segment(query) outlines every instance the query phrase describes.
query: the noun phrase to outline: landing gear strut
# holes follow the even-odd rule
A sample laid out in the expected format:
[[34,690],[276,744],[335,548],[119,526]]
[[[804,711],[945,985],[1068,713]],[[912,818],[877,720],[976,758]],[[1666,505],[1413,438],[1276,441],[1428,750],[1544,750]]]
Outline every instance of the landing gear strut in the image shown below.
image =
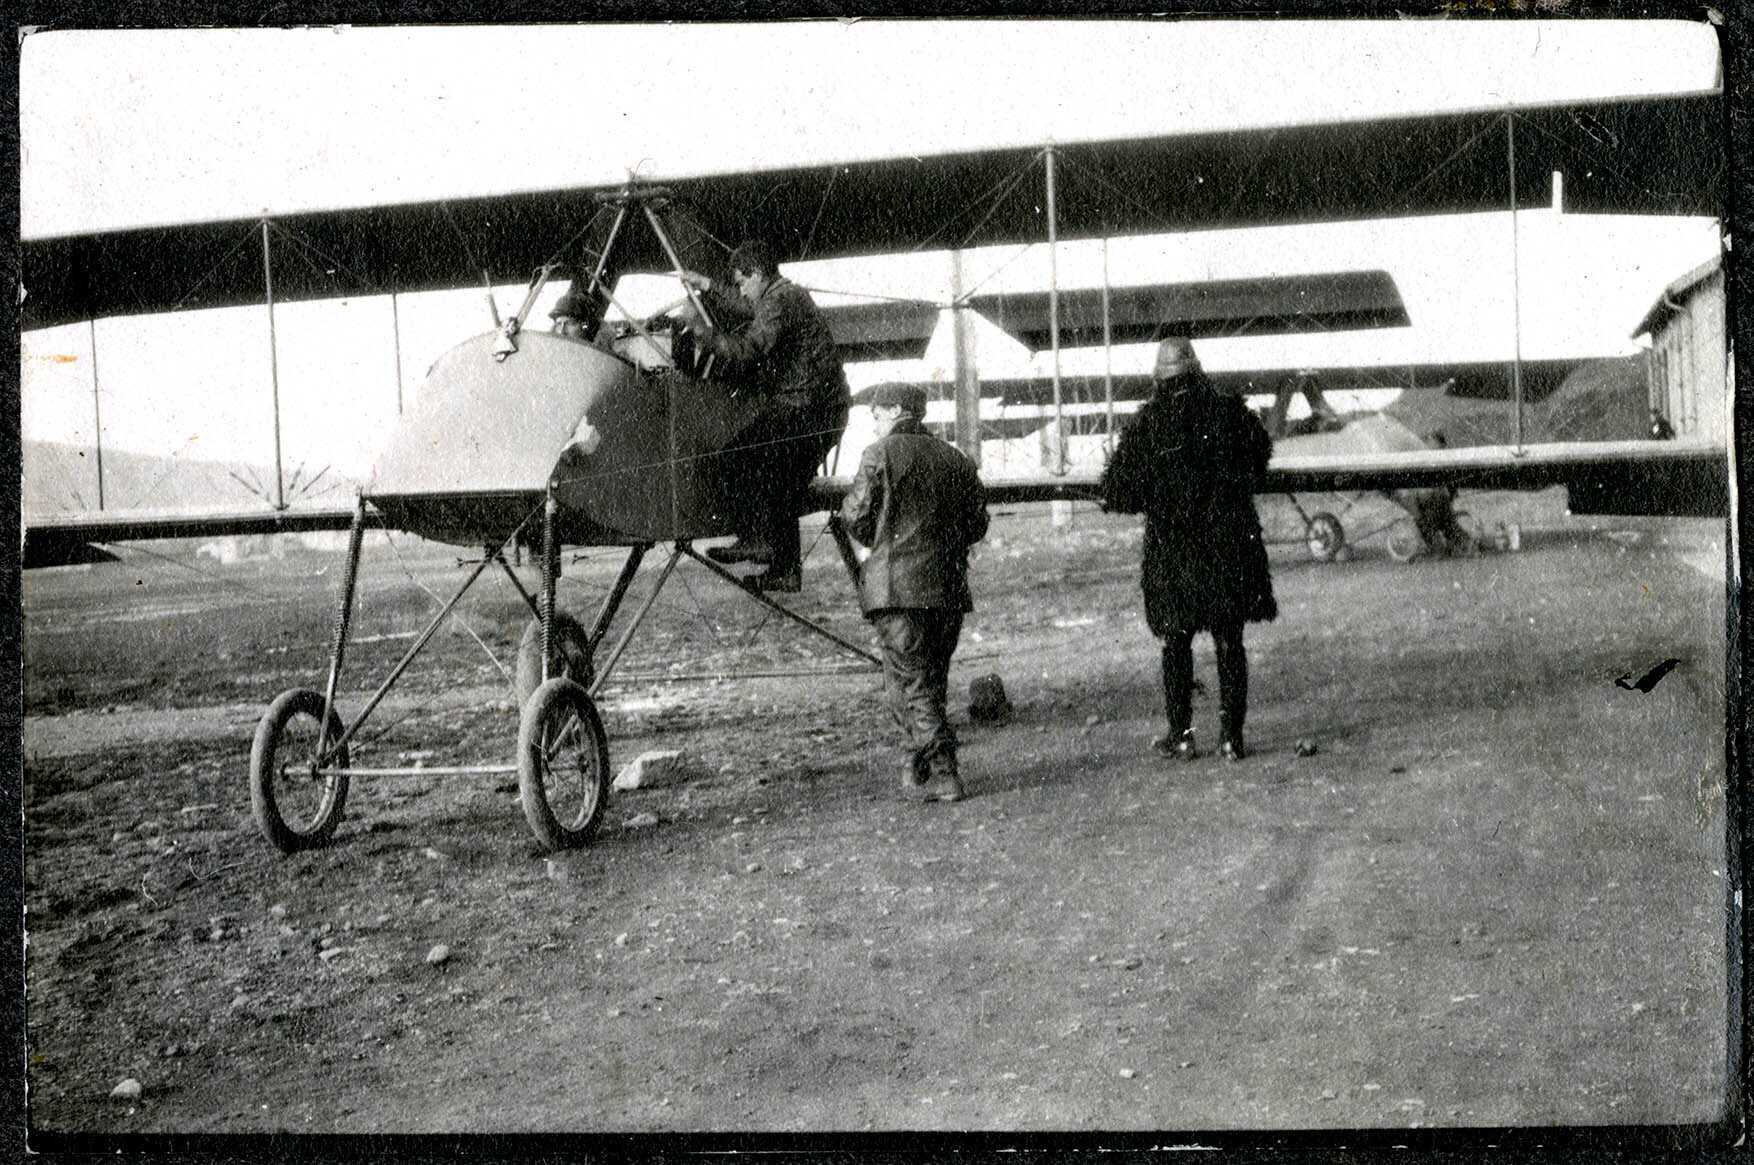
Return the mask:
[[[653,586],[601,665],[596,667],[596,656],[651,544],[633,544],[589,631],[555,607],[555,591],[560,572],[555,503],[551,493],[499,545],[486,547],[482,558],[350,723],[342,719],[335,700],[352,617],[365,515],[363,498],[355,515],[325,692],[297,688],[281,693],[268,707],[256,731],[250,771],[253,814],[265,839],[284,854],[328,844],[342,819],[351,778],[371,776],[517,775],[522,809],[530,829],[545,850],[561,850],[587,844],[602,821],[610,791],[608,741],[595,700],[679,562],[686,557],[737,586],[741,592],[875,667],[881,663],[874,655],[775,601],[697,552],[689,541],[676,541]],[[363,724],[482,573],[494,562],[503,566],[534,615],[520,645],[518,683],[521,714],[515,763],[441,767],[364,767],[353,765],[350,748]],[[506,564],[505,554],[538,512],[543,522],[543,578],[540,594],[530,595]],[[857,563],[844,543],[840,549],[856,579]]]

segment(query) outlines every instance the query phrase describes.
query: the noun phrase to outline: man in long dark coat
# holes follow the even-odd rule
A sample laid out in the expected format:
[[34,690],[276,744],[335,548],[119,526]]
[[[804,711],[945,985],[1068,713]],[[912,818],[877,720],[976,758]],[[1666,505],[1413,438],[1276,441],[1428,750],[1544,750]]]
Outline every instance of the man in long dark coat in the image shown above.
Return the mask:
[[879,385],[870,401],[881,436],[865,450],[839,514],[850,536],[872,549],[860,572],[860,604],[881,640],[887,694],[894,720],[905,730],[912,747],[911,765],[904,778],[909,787],[923,787],[928,800],[955,801],[962,797],[956,753],[957,742],[946,712],[948,671],[966,612],[973,608],[967,580],[968,550],[988,529],[984,490],[971,459],[924,429],[925,391],[918,385]]
[[737,441],[748,450],[744,479],[732,498],[739,537],[731,546],[710,548],[708,554],[721,562],[765,562],[769,569],[753,581],[768,591],[798,591],[800,571],[798,516],[817,465],[839,442],[845,428],[851,397],[834,337],[807,291],[780,275],[771,249],[753,240],[735,248],[728,260],[735,293],[698,273],[683,271],[679,277],[699,292],[720,326],[714,328],[690,317],[698,350],[760,394],[760,410]]
[[1169,732],[1152,743],[1158,752],[1190,760],[1197,755],[1191,717],[1193,635],[1208,630],[1214,638],[1219,683],[1221,752],[1230,761],[1247,756],[1242,734],[1247,707],[1247,663],[1243,640],[1244,623],[1275,619],[1277,610],[1253,492],[1268,463],[1272,443],[1260,422],[1239,397],[1220,395],[1201,370],[1190,342],[1172,338],[1159,345],[1154,373],[1156,392],[1123,434],[1102,478],[1103,508],[1111,512],[1145,514],[1142,582],[1148,626],[1162,641],[1162,673]]

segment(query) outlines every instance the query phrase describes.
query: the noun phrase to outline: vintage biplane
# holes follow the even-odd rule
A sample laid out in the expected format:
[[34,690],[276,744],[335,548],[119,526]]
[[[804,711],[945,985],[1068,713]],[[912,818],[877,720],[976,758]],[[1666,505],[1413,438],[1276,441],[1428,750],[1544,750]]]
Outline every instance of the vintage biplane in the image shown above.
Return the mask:
[[[730,533],[722,501],[746,454],[736,441],[752,406],[712,369],[681,356],[660,319],[606,323],[621,274],[693,268],[716,274],[728,240],[763,237],[787,260],[1097,235],[1506,209],[1545,193],[1550,173],[1562,170],[1577,213],[1717,214],[1723,200],[1722,100],[1717,90],[1658,97],[992,150],[473,198],[24,240],[22,322],[35,328],[119,314],[473,285],[530,277],[521,309],[441,356],[350,510],[156,518],[104,515],[25,524],[23,556],[45,562],[91,543],[159,536],[348,527],[351,534],[326,683],[279,694],[261,719],[250,760],[253,807],[262,833],[283,852],[325,844],[340,823],[350,779],[408,771],[354,763],[359,729],[477,578],[500,565],[534,614],[519,657],[525,686],[515,764],[419,770],[424,773],[516,774],[530,828],[548,848],[583,845],[598,827],[609,793],[608,741],[593,698],[681,558],[731,578],[693,543]],[[1276,460],[1263,489],[1288,492],[1467,483],[1489,488],[1578,483],[1653,496],[1674,486],[1724,504],[1725,449],[1680,442],[1459,449]],[[365,529],[378,524],[481,551],[462,584],[356,715],[344,717],[337,698]],[[619,578],[588,628],[556,611],[555,589],[565,545],[627,547]],[[844,337],[875,352],[924,341],[939,311],[931,304],[844,313]],[[542,286],[563,267],[594,306],[580,336],[554,335],[527,325]],[[1089,497],[1094,480],[1069,475],[986,482],[994,502]],[[649,549],[669,548],[657,582],[601,662],[596,657]],[[272,273],[268,248],[279,234],[332,261]],[[507,564],[507,550],[521,543],[538,548],[542,585],[531,595]],[[1044,162],[1049,180],[1047,201],[1003,198]],[[848,481],[822,477],[811,490],[811,506],[832,510]],[[264,266],[227,262],[259,232]],[[1080,197],[1054,199],[1055,174],[1085,180]]]
[[[1276,443],[1272,465],[1260,492],[1301,481],[1281,471],[1301,464],[1362,464],[1380,454],[1410,454],[1462,447],[1541,448],[1549,444],[1607,443],[1633,461],[1648,455],[1642,447],[1648,428],[1642,356],[1528,360],[1514,370],[1504,362],[1473,361],[1386,365],[1305,365],[1294,368],[1207,370],[1217,390],[1247,399]],[[1273,540],[1301,543],[1317,561],[1332,561],[1349,547],[1381,533],[1392,557],[1408,562],[1425,550],[1404,508],[1410,484],[1396,479],[1390,489],[1350,489],[1310,497],[1284,492],[1296,528],[1273,532]],[[1568,507],[1573,514],[1717,516],[1726,512],[1711,455],[1695,456],[1699,442],[1690,442],[1662,474],[1635,477],[1619,469],[1606,476],[1569,469],[1558,480],[1568,487]],[[980,433],[984,439],[1010,441],[1032,437],[1043,447],[1066,426],[1055,423],[1051,382],[1041,375],[982,379]],[[1105,449],[1155,387],[1148,373],[1084,374],[1063,378],[1062,392],[1077,399],[1063,419],[1088,434],[1101,435]],[[1201,335],[1205,324],[1220,338],[1242,334],[1231,320],[1205,312],[1177,314],[1171,307],[1153,335]],[[1363,407],[1328,394],[1398,392],[1401,398],[1387,408]],[[945,439],[956,440],[957,423],[940,407],[927,427]],[[1449,488],[1474,487],[1480,482],[1456,469]],[[926,385],[936,399],[948,399],[949,385]],[[1260,323],[1247,310],[1239,318],[1252,332]],[[1518,412],[1513,393],[1525,393],[1529,407]],[[1531,486],[1556,484],[1552,477],[1528,477]],[[861,401],[877,387],[873,384],[854,396]],[[1530,439],[1516,440],[1519,421]]]

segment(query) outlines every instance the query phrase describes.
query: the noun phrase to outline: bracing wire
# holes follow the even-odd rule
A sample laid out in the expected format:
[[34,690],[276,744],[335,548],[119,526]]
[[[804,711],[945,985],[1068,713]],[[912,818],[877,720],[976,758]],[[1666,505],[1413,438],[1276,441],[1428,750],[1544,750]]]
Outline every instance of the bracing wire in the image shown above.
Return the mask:
[[[449,617],[468,634],[481,648],[493,665],[498,669],[509,688],[515,688],[512,674],[485,643],[470,623],[454,609]],[[395,538],[386,530],[385,536],[408,580],[435,602],[441,609],[445,601],[416,577],[406,561]]]
[[114,550],[139,554],[168,564],[190,572],[206,581],[238,590],[252,597],[267,600],[272,598],[266,592],[235,580],[204,570],[199,566],[146,548],[135,543],[94,543],[100,546],[106,546]]
[[1015,170],[997,180],[985,190],[968,200],[963,211],[948,217],[940,227],[910,249],[910,253],[916,253],[927,249],[942,235],[951,228],[960,217],[974,207],[982,204],[997,191],[1004,189],[995,201],[1000,201],[1009,194],[1010,188],[1022,179],[1041,156],[1041,151],[1037,151],[1020,163]]
[[805,237],[801,259],[808,257],[814,237],[840,173],[839,168],[830,171],[829,181],[818,204],[817,210],[809,231]]
[[334,270],[343,272],[370,294],[388,294],[371,279],[357,272],[316,245],[313,241],[273,220],[268,220],[271,231],[277,236],[295,245],[294,253],[316,273],[326,277],[330,272],[302,252],[308,251],[323,263],[332,265]]
[[169,311],[179,311],[203,286],[245,246],[252,242],[256,236],[256,229],[253,225],[245,229],[242,236],[236,244],[202,276],[191,289],[170,306]]

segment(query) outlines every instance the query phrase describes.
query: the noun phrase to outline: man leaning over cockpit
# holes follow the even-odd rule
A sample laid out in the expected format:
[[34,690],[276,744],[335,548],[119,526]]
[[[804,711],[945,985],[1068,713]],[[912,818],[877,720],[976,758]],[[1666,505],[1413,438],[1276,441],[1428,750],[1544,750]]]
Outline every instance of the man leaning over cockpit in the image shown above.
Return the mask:
[[677,275],[700,294],[715,324],[690,316],[683,321],[696,336],[698,352],[760,394],[760,410],[736,440],[748,453],[747,470],[732,501],[738,538],[731,546],[710,548],[708,554],[720,562],[765,562],[769,569],[753,581],[766,591],[798,591],[802,559],[797,521],[807,488],[824,456],[838,444],[846,425],[851,396],[833,336],[808,292],[780,274],[770,248],[759,242],[744,242],[729,257],[735,296],[706,276],[688,270]]

